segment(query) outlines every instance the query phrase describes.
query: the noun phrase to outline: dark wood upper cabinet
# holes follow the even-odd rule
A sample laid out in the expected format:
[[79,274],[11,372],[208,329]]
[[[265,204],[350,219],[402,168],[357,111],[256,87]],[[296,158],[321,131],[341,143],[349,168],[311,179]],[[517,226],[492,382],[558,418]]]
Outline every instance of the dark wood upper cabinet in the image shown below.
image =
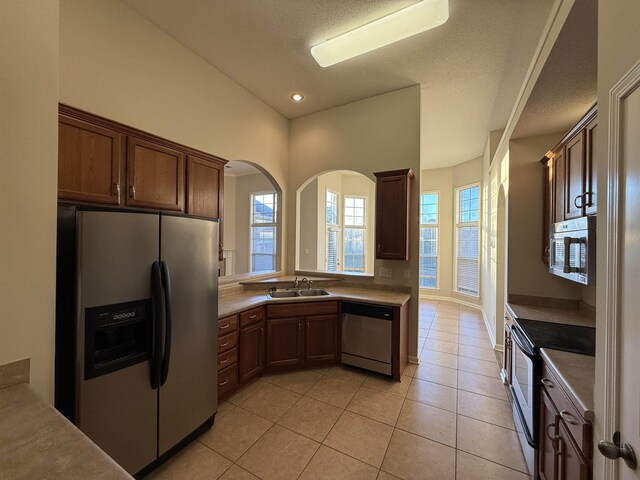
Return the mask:
[[134,137],[128,137],[128,157],[127,161],[128,167],[127,205],[179,211],[184,211],[184,171],[185,161],[184,154],[153,143],[138,139]]
[[121,197],[121,177],[124,161],[122,135],[116,131],[60,115],[59,120],[58,171],[58,195],[60,199],[103,203],[115,205],[119,205]]
[[222,239],[223,195],[223,171],[226,160],[221,158],[72,107],[59,104],[59,179],[58,198],[67,203],[94,203],[185,212],[189,214],[219,219]]
[[414,176],[410,169],[374,173],[377,179],[376,188],[376,259],[409,260],[409,235],[410,193],[411,181]]
[[542,258],[544,262],[548,264],[549,228],[551,224],[581,217],[587,215],[597,214],[597,106],[593,106],[580,120],[545,156],[541,161],[543,165],[543,221]]
[[584,132],[581,131],[567,143],[565,149],[566,175],[564,220],[574,219],[583,216],[584,204],[584,171],[585,165]]
[[565,159],[564,146],[556,152],[553,158],[553,172],[554,178],[553,182],[554,188],[554,215],[552,219],[552,223],[564,221],[565,203]]
[[218,248],[219,260],[222,260],[223,218],[223,205],[224,163],[222,162],[208,160],[192,155],[187,155],[187,214],[219,219],[219,243]]
[[310,365],[316,363],[333,363],[337,361],[338,355],[338,315],[315,315],[306,317],[305,342],[305,362]]
[[222,212],[223,172],[223,164],[207,160],[190,155],[187,158],[187,213],[194,215],[220,219]]
[[585,128],[586,159],[585,164],[585,200],[584,202],[586,215],[592,215],[597,213],[597,151],[597,118],[594,118]]

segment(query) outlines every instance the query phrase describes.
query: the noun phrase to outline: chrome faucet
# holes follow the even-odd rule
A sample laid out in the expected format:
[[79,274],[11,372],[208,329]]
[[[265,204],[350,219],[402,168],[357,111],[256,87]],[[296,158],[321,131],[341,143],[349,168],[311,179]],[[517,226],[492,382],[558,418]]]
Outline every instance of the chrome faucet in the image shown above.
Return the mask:
[[306,278],[308,277],[303,277],[298,284],[298,286],[300,286],[304,283],[307,283],[307,288],[310,289],[311,287],[311,281]]

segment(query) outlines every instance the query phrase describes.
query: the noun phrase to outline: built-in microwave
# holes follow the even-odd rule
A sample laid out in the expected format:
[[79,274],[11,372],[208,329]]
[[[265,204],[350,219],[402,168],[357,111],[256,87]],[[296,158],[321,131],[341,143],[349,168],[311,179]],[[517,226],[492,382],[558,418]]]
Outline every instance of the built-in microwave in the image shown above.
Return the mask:
[[586,285],[595,285],[596,273],[596,216],[589,216],[553,224],[551,228],[550,239],[549,272],[553,274]]

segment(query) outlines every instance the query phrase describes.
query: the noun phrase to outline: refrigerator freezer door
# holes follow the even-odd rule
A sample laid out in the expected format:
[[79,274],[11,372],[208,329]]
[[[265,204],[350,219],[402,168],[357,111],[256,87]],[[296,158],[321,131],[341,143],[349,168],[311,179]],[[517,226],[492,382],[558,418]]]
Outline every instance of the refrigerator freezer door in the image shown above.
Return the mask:
[[161,219],[161,260],[166,264],[171,284],[172,325],[170,358],[165,383],[160,388],[159,413],[159,456],[164,453],[200,426],[216,412],[217,406],[217,327],[218,222],[193,218],[163,215]]
[[87,308],[142,300],[151,298],[151,265],[159,258],[159,215],[97,211],[79,211],[78,234],[78,295],[79,303],[77,323],[77,358],[78,410],[77,423],[80,429],[126,470],[133,474],[157,458],[157,391],[150,387],[150,365],[148,360],[98,377],[85,380],[84,369],[85,337],[85,312]]

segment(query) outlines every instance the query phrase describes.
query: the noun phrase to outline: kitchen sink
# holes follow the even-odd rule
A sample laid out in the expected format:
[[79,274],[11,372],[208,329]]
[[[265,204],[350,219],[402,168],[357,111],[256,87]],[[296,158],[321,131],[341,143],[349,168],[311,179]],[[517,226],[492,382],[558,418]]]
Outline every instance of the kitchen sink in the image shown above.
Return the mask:
[[273,290],[268,292],[268,296],[272,298],[287,298],[296,297],[300,296],[298,291],[294,290]]
[[320,296],[329,295],[329,294],[326,290],[317,288],[315,289],[298,290],[300,296]]
[[323,289],[317,288],[311,289],[277,289],[269,290],[267,294],[270,298],[287,298],[304,297],[323,296],[330,295],[330,293]]

